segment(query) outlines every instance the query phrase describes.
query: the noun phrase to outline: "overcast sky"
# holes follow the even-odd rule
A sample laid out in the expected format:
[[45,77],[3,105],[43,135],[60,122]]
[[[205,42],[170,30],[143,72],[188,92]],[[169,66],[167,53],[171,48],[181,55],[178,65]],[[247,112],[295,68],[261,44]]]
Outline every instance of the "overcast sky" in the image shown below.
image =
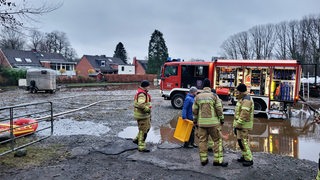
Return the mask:
[[116,45],[120,42],[123,43],[130,59],[136,57],[144,60],[148,53],[148,44],[152,33],[156,29],[162,32],[168,48],[169,56],[173,58],[179,58],[187,60],[194,59],[199,59],[210,60],[212,56],[220,56],[222,51],[220,47],[224,40],[234,34],[247,30],[256,25],[267,24],[269,23],[276,24],[283,21],[299,20],[306,16],[313,15],[320,15],[320,0],[156,0],[64,0],[62,7],[55,11],[45,15],[41,18],[40,31],[45,32],[51,32],[55,30],[61,31],[66,33],[72,46],[76,51],[79,57],[83,55],[102,55],[113,56]]

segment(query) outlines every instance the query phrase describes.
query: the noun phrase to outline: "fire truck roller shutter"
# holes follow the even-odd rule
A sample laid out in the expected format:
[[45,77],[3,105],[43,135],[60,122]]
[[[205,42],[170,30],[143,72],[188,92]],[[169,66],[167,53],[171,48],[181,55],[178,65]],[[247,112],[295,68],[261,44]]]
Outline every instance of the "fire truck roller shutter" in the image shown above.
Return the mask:
[[173,95],[171,99],[171,103],[174,108],[178,109],[182,109],[184,103],[185,95],[186,94],[181,93],[177,93]]

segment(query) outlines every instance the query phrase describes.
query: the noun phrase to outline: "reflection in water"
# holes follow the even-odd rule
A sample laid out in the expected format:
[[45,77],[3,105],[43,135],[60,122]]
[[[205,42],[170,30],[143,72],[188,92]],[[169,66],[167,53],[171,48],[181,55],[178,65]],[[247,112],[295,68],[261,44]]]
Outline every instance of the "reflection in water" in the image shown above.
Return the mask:
[[[124,129],[124,130],[119,133],[118,132],[118,137],[124,138],[127,139],[132,138],[132,139],[136,137],[138,132],[138,127],[136,126],[131,126]],[[159,134],[159,129],[154,129],[152,126],[149,132],[147,137],[146,142],[159,143],[160,143],[161,139],[160,132]]]
[[[312,119],[304,118],[291,118],[290,120],[276,119],[267,119],[262,117],[254,118],[254,126],[252,131],[250,132],[249,139],[251,150],[254,152],[266,152],[274,154],[284,155],[302,159],[306,159],[318,162],[318,154],[320,150],[320,138],[319,125],[311,124]],[[240,151],[236,138],[233,134],[232,126],[233,118],[232,116],[225,116],[225,121],[224,125],[222,129],[222,133],[224,141],[224,146],[231,149]],[[171,135],[173,134],[174,130],[162,130],[162,128],[169,128],[167,127],[162,127],[160,132],[170,132],[172,131]],[[175,128],[176,120],[173,120],[173,122],[170,122],[172,128]],[[165,135],[166,140],[170,141],[172,139]],[[170,142],[177,142],[172,136],[173,141]],[[160,134],[163,136],[163,133]]]
[[[318,160],[318,154],[320,150],[320,125],[312,124],[310,123],[311,119],[290,118],[290,120],[276,119],[268,119],[260,117],[254,119],[254,126],[249,136],[250,147],[253,152],[265,152],[298,158],[311,160],[317,162]],[[154,143],[161,143],[168,142],[177,144],[181,144],[183,143],[173,137],[174,132],[177,121],[175,118],[168,125],[160,127],[160,129],[151,128],[146,141]],[[232,126],[233,116],[225,116],[225,122],[222,131],[224,142],[224,146],[231,149],[240,151],[235,137],[233,134]],[[137,127],[128,127],[118,134],[119,137],[126,138],[134,138],[138,131]],[[198,141],[196,137],[195,141]]]

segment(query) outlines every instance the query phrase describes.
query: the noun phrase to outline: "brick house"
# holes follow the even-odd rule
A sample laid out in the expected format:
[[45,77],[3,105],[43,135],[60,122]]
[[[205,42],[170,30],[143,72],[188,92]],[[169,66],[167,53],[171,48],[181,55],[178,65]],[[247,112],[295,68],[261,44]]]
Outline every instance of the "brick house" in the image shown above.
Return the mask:
[[[51,53],[39,52],[34,50],[26,51],[22,50],[4,49],[0,49],[0,65],[11,68],[20,68],[24,69],[33,68],[47,68],[55,70],[58,76],[59,75],[74,76],[75,74],[75,68],[76,62],[68,62],[61,54],[57,53]],[[65,71],[62,75],[59,69],[64,69]]]
[[135,74],[140,75],[146,74],[147,67],[148,63],[148,60],[138,60],[135,56],[133,59],[133,64],[135,68]]
[[125,64],[120,58],[108,57],[104,55],[99,55],[101,56],[95,55],[96,56],[88,55],[83,55],[76,67],[77,75],[80,76],[86,77],[91,76],[95,77],[96,75],[100,73],[105,74],[118,74],[118,65],[125,65]]

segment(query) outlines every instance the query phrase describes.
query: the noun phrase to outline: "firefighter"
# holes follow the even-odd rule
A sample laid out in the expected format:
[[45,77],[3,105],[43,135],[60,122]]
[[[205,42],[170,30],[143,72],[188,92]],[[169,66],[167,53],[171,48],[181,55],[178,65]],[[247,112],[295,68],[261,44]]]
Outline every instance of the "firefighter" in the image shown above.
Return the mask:
[[[211,137],[212,136],[209,136],[208,143],[208,150],[209,152],[213,152],[213,145],[214,143]],[[217,94],[215,89],[210,90],[212,91],[213,95],[217,97],[217,99],[221,101],[221,100]],[[221,121],[221,125],[225,124],[224,123],[224,121]]]
[[208,163],[208,137],[211,136],[214,142],[214,158],[213,165],[218,166],[227,167],[228,163],[223,161],[223,152],[221,130],[221,125],[224,119],[223,111],[221,101],[218,100],[216,96],[213,95],[210,88],[210,83],[211,83],[209,79],[205,79],[203,83],[204,85],[203,91],[195,97],[193,107],[194,123],[198,125],[198,132],[197,132],[199,140],[199,152],[201,164],[204,166]]
[[145,80],[144,79],[141,83],[140,87],[138,89],[134,98],[134,119],[137,120],[138,125],[138,129],[139,131],[137,137],[132,141],[137,144],[138,144],[138,150],[141,152],[149,152],[151,151],[146,148],[146,145],[145,141],[147,137],[147,134],[150,129],[151,119],[151,97],[148,91],[150,85],[149,81]]
[[235,112],[233,124],[234,132],[237,138],[238,144],[242,152],[242,155],[237,161],[242,163],[244,167],[245,166],[249,166],[253,165],[253,159],[251,151],[248,142],[248,133],[253,127],[254,106],[254,102],[250,96],[247,92],[247,88],[245,84],[239,84],[236,89],[236,97],[238,101],[235,108]]

